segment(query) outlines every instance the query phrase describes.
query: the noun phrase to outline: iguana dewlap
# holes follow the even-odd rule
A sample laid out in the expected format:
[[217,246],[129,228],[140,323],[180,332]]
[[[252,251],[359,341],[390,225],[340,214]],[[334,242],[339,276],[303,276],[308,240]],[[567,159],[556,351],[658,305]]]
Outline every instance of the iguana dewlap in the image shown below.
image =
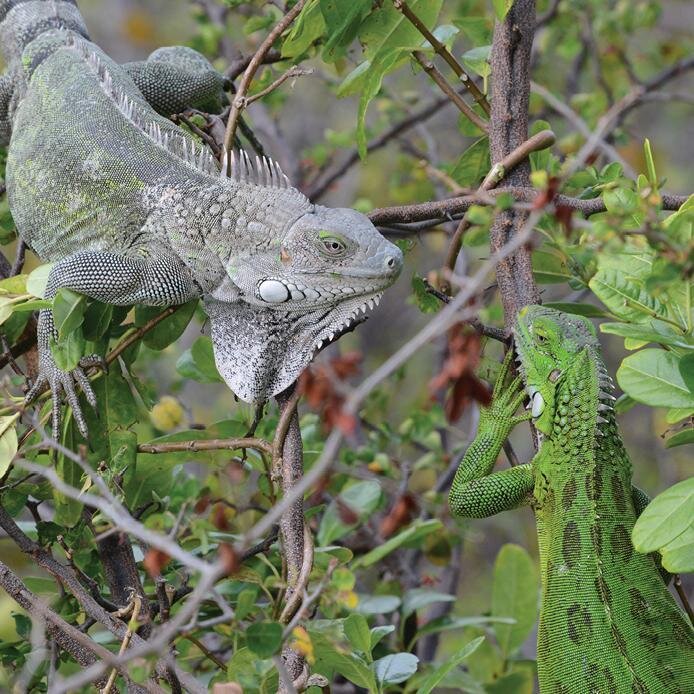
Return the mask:
[[[612,383],[604,367],[594,330],[586,319],[539,306],[528,306],[520,311],[514,335],[521,373],[508,388],[504,384],[509,358],[497,381],[490,407],[482,409],[477,436],[466,452],[450,491],[450,508],[455,515],[480,518],[523,505],[531,504],[536,516],[541,568],[542,592],[537,648],[538,671],[541,694],[691,694],[694,690],[694,639],[691,625],[671,596],[652,557],[634,551],[630,531],[649,499],[631,483],[631,465],[619,434],[613,408]],[[491,470],[512,427],[531,417],[543,438],[533,462],[497,472]],[[521,383],[525,381],[530,411],[525,417],[514,414],[526,396]]]
[[[8,139],[7,187],[11,211],[20,235],[41,258],[55,263],[48,284],[48,298],[63,286],[107,303],[167,306],[202,297],[210,318],[217,367],[233,391],[245,401],[260,401],[287,388],[309,362],[318,347],[354,321],[397,277],[403,264],[401,251],[383,238],[365,216],[352,210],[317,207],[290,184],[275,162],[239,154],[226,161],[223,172],[210,151],[164,117],[188,105],[210,108],[223,104],[223,78],[197,52],[182,47],[161,49],[144,62],[119,66],[91,42],[74,1],[0,0],[0,41],[9,66],[0,83],[0,141]],[[56,367],[49,348],[54,329],[51,310],[43,310],[39,319],[40,376],[30,396],[48,383],[57,397],[63,390],[82,432],[86,430],[74,387],[79,383],[91,403],[95,399],[82,368],[67,374]],[[54,430],[60,420],[57,405],[54,409]]]

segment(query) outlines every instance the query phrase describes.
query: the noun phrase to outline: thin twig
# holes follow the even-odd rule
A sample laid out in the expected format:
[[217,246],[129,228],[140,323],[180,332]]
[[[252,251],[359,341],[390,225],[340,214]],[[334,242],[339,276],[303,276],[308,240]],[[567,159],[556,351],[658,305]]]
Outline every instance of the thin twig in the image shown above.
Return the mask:
[[270,443],[262,439],[251,437],[246,438],[215,439],[205,440],[191,440],[187,441],[156,444],[138,444],[138,451],[141,453],[158,454],[176,452],[195,452],[217,450],[237,450],[250,448],[260,451],[268,455],[273,455],[273,448]]
[[266,88],[250,97],[247,97],[245,101],[245,107],[266,96],[279,87],[286,81],[290,79],[302,76],[307,76],[313,74],[314,70],[310,68],[306,69],[295,66],[293,66],[267,87]]
[[412,55],[422,68],[437,85],[441,90],[462,113],[474,124],[484,132],[488,132],[488,123],[481,119],[453,88],[447,81],[441,72],[437,69],[432,61],[427,58],[426,54],[420,51],[413,51]]
[[263,41],[247,65],[237,91],[233,99],[227,124],[224,142],[224,152],[231,152],[239,118],[247,103],[246,96],[256,72],[263,63],[265,57],[275,41],[292,23],[300,13],[304,6],[306,0],[299,0],[284,16]]
[[489,103],[486,97],[479,89],[471,77],[449,51],[444,44],[439,41],[436,37],[410,8],[404,0],[393,0],[393,4],[418,30],[426,39],[440,57],[444,59],[484,111],[488,116],[491,110]]

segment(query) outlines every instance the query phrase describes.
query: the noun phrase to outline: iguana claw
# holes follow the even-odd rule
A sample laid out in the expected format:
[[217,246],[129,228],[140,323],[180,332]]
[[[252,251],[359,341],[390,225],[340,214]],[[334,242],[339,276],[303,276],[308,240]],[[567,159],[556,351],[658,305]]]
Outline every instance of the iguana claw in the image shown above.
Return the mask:
[[55,440],[59,440],[61,421],[61,408],[63,397],[72,409],[76,424],[83,437],[88,438],[88,430],[75,387],[75,383],[80,387],[88,403],[95,409],[97,405],[96,397],[84,369],[96,366],[107,371],[107,365],[102,356],[94,354],[83,357],[76,368],[70,372],[63,371],[56,366],[50,353],[40,355],[39,366],[39,375],[25,396],[25,404],[29,404],[46,390],[50,389],[52,393],[52,435]]

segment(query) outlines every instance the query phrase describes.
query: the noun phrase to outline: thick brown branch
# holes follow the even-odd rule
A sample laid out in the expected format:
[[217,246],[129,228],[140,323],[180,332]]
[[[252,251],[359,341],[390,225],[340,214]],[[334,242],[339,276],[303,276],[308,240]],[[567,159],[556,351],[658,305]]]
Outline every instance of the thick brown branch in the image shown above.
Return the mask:
[[273,450],[271,444],[262,439],[249,437],[247,438],[215,439],[207,440],[195,440],[179,442],[156,444],[142,444],[138,445],[138,452],[143,453],[157,454],[175,452],[194,452],[216,450],[238,450],[246,448],[255,449],[272,456]]
[[[478,193],[437,201],[408,205],[374,209],[368,215],[372,222],[377,225],[396,223],[404,224],[432,220],[444,221],[455,215],[463,214],[472,204],[483,205],[494,204],[494,199],[501,194],[510,194],[517,202],[532,204],[540,193],[537,189],[525,186],[510,186],[498,188],[484,193]],[[555,207],[562,206],[576,210],[586,216],[607,211],[602,198],[582,199],[558,194],[553,200]],[[671,194],[662,194],[662,205],[664,210],[678,210],[686,200],[687,196]]]

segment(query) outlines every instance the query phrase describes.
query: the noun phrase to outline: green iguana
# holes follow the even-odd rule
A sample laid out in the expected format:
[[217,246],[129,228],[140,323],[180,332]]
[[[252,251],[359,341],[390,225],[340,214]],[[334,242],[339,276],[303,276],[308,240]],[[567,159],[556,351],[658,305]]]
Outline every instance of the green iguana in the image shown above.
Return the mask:
[[[504,386],[511,360],[507,357],[494,389],[491,406],[481,410],[478,432],[459,467],[449,495],[452,513],[469,518],[485,517],[526,504],[532,505],[536,516],[541,568],[542,595],[537,648],[538,671],[541,694],[691,694],[694,690],[694,640],[691,626],[672,598],[653,558],[634,551],[630,535],[637,517],[648,503],[648,496],[631,485],[631,466],[618,431],[613,406],[613,384],[604,367],[594,330],[586,319],[539,306],[521,309],[514,332],[520,375]],[[531,463],[492,473],[492,469],[509,432],[518,422],[531,419],[542,436],[541,447]],[[514,414],[524,399],[523,380],[530,400],[528,415]]]
[[[54,262],[47,288],[47,299],[64,287],[110,304],[168,306],[203,297],[209,317],[217,367],[231,389],[245,401],[261,401],[291,385],[317,349],[380,300],[381,292],[396,280],[402,265],[402,251],[381,236],[366,216],[349,209],[330,209],[313,204],[288,181],[273,160],[233,153],[220,165],[208,149],[164,117],[187,106],[214,108],[224,103],[224,80],[200,53],[181,47],[160,49],[146,61],[119,66],[91,42],[74,0],[0,0],[0,41],[9,67],[0,79],[0,144],[8,142],[7,189],[11,212],[22,239],[43,259]],[[96,400],[83,368],[100,360],[87,356],[72,373],[59,370],[49,348],[55,332],[51,310],[42,310],[39,319],[39,377],[27,396],[29,400],[49,384],[53,392],[53,429],[56,436],[60,419],[59,399],[62,392],[72,407],[79,430],[87,434],[75,389],[77,383],[93,406]]]

